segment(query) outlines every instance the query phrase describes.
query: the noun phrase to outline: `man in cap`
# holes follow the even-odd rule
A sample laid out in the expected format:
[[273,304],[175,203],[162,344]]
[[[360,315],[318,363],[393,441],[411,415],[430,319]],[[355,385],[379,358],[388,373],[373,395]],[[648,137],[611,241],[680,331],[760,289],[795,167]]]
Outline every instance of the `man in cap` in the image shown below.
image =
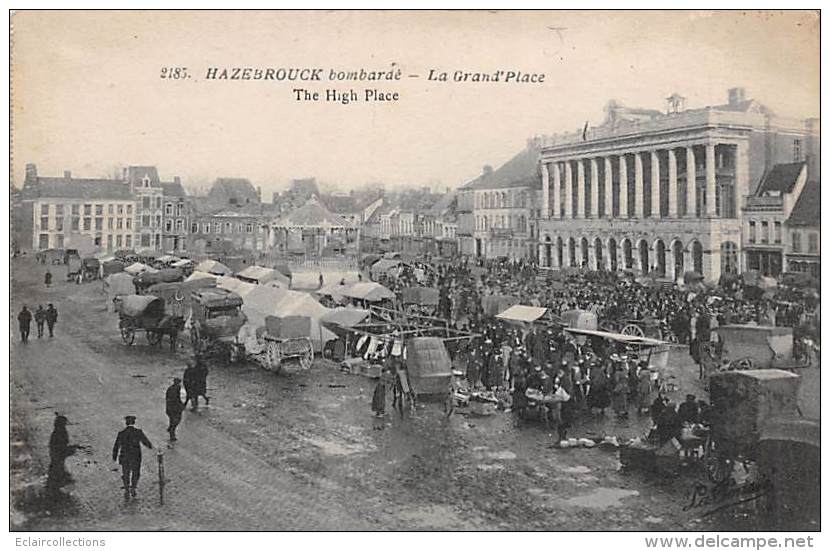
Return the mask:
[[26,305],[24,305],[17,318],[18,320],[20,333],[22,342],[27,342],[30,330],[30,326],[32,319],[32,314],[28,309]]
[[126,427],[118,433],[112,452],[113,461],[117,461],[121,464],[123,487],[125,494],[125,498],[136,496],[137,485],[140,475],[142,455],[141,450],[141,444],[152,450],[153,446],[142,430],[135,427],[136,416],[128,415],[125,419]]
[[175,432],[177,427],[181,421],[182,413],[185,406],[181,399],[181,378],[175,377],[172,384],[167,388],[165,396],[166,406],[166,412],[169,422],[167,430],[169,434],[170,441],[177,441]]

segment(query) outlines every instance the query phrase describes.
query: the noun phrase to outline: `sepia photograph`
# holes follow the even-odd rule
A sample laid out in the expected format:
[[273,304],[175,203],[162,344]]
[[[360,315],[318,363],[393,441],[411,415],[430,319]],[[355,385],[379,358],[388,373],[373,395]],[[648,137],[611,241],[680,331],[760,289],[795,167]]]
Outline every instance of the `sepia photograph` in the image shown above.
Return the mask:
[[[10,11],[9,370],[9,531],[17,547],[114,547],[114,532],[580,532],[616,548],[613,532],[644,533],[633,548],[812,548],[821,532],[820,371],[820,10],[73,10]],[[581,545],[576,538],[529,545]]]

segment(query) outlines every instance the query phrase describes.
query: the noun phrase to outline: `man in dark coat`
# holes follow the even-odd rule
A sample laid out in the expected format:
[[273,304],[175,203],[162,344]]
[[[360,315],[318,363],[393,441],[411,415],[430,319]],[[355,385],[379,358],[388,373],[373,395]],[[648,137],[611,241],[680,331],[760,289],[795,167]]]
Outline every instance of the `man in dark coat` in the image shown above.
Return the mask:
[[189,402],[191,405],[191,411],[196,411],[198,408],[198,400],[199,396],[205,397],[205,404],[209,405],[209,399],[206,395],[208,368],[197,358],[188,362],[188,366],[185,370],[183,376],[183,384],[187,395],[185,402],[185,407]]
[[46,313],[42,306],[43,305],[38,305],[34,315],[34,319],[36,323],[37,330],[37,334],[38,338],[42,338],[43,334],[44,325],[46,317]]
[[656,422],[657,426],[657,433],[660,446],[673,438],[679,438],[682,426],[682,422],[676,410],[674,403],[668,402],[665,406],[658,417]]
[[53,338],[54,325],[56,324],[58,317],[58,313],[56,309],[51,302],[46,309],[45,317],[49,332],[49,336]]
[[25,305],[24,305],[17,318],[18,320],[20,333],[22,342],[27,342],[29,334],[32,317],[31,313]]
[[698,421],[699,411],[699,407],[697,403],[696,396],[692,394],[686,394],[686,401],[681,404],[678,409],[678,414],[681,422],[688,423],[695,423]]
[[46,485],[47,491],[51,494],[55,494],[63,487],[71,483],[72,479],[65,466],[65,462],[66,458],[74,454],[78,446],[69,444],[69,436],[66,427],[68,423],[68,418],[62,415],[57,415],[55,419],[53,431],[50,437],[49,446],[49,453],[50,461]]
[[185,405],[181,402],[181,378],[175,377],[171,385],[167,388],[165,396],[166,406],[166,414],[169,420],[169,424],[167,429],[171,441],[176,441],[176,429],[180,422]]
[[130,496],[135,497],[140,473],[142,456],[141,451],[141,444],[152,450],[153,446],[142,430],[135,427],[136,416],[129,415],[125,417],[126,428],[119,432],[113,447],[112,455],[113,461],[117,461],[121,464],[123,486],[125,493],[125,498]]

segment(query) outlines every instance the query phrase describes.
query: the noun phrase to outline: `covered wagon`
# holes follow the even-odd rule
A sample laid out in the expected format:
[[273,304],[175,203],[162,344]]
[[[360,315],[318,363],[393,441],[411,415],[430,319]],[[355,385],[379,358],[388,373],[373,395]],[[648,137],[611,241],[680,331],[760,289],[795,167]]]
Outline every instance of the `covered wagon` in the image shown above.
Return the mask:
[[140,295],[125,295],[117,298],[115,302],[115,308],[119,315],[119,330],[125,344],[132,345],[135,340],[136,333],[144,332],[148,343],[152,345],[160,344],[164,335],[170,336],[171,344],[171,350],[175,348],[177,337],[184,325],[183,317],[165,312],[165,301],[159,297]]

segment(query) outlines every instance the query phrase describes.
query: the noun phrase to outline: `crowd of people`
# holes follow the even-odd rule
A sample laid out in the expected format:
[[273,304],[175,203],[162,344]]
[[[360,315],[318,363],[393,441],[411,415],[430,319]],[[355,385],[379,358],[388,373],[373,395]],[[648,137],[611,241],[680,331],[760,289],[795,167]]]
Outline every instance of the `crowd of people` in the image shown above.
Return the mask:
[[[618,417],[627,417],[631,411],[650,415],[662,438],[678,433],[683,422],[696,422],[708,406],[693,395],[681,404],[672,403],[665,394],[666,384],[646,353],[622,343],[596,338],[578,338],[554,321],[569,309],[593,312],[600,328],[620,329],[624,324],[649,322],[658,328],[663,339],[687,345],[691,356],[699,363],[702,343],[720,344],[715,328],[729,324],[755,324],[793,327],[797,346],[807,340],[818,354],[819,332],[819,295],[812,289],[780,287],[771,292],[744,284],[737,278],[726,278],[717,287],[699,282],[675,286],[623,273],[573,271],[565,274],[539,270],[534,264],[524,261],[456,261],[433,263],[428,260],[407,262],[392,273],[381,275],[377,280],[401,296],[403,289],[413,286],[435,287],[439,292],[439,302],[432,314],[450,322],[453,327],[474,335],[470,340],[447,343],[455,371],[462,372],[468,389],[489,391],[521,419],[536,417],[556,427],[562,440],[579,413],[611,411]],[[552,315],[546,320],[523,326],[500,321],[486,305],[501,297],[513,298],[512,302],[547,308]],[[690,414],[692,404],[696,413]]]

